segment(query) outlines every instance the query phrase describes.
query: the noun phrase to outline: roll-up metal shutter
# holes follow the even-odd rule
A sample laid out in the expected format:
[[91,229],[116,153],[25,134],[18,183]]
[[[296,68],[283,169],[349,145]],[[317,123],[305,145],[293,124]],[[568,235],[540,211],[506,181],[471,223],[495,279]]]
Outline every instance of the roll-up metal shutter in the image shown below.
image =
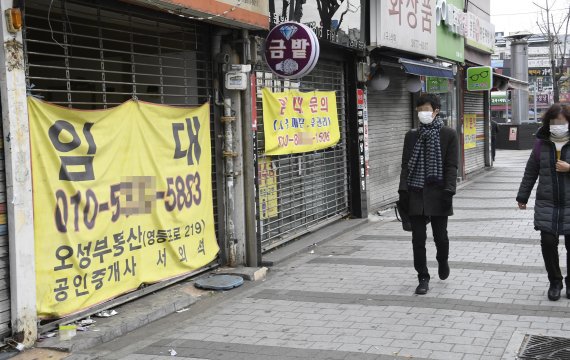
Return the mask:
[[403,74],[390,74],[390,84],[387,90],[381,91],[369,90],[368,96],[370,172],[369,179],[369,187],[371,210],[376,210],[397,200],[400,175],[402,154],[405,135],[412,127],[412,94],[406,90],[405,83],[406,79]]
[[9,262],[8,239],[6,192],[6,185],[4,153],[4,145],[2,128],[0,125],[0,338],[3,338],[11,334],[11,310],[10,287]]
[[[258,210],[258,234],[264,252],[348,214],[349,210],[349,196],[346,137],[347,133],[344,63],[320,59],[314,70],[308,75],[296,81],[281,80],[264,68],[256,72],[257,84],[257,109],[258,127],[257,138],[258,178],[260,171],[270,171],[275,177],[277,184],[277,213],[274,217],[262,219]],[[281,92],[290,89],[297,89],[303,91],[319,90],[336,92],[338,117],[341,137],[337,145],[327,149],[308,153],[266,157],[264,151],[263,113],[261,91],[262,86],[269,88],[274,92]],[[257,200],[258,209],[260,200],[258,195]]]
[[476,114],[476,127],[477,139],[475,148],[465,150],[465,173],[469,174],[485,167],[485,157],[484,149],[485,145],[484,126],[484,97],[483,93],[471,92],[464,92],[464,114]]
[[[210,53],[212,27],[207,24],[112,1],[63,1],[36,0],[26,2],[24,39],[27,83],[30,93],[47,101],[67,107],[92,110],[113,107],[133,98],[148,102],[178,106],[198,106],[210,101],[212,92],[213,74]],[[213,112],[211,107],[212,170],[214,214],[217,233],[219,221],[216,173],[216,148],[217,140]],[[171,280],[151,286],[159,288]]]

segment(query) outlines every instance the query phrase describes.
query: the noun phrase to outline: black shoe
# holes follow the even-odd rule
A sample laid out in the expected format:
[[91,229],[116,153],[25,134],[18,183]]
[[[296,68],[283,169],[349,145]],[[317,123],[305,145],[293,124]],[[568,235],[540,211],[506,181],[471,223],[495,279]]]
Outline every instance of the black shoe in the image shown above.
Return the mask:
[[438,268],[439,277],[441,280],[445,280],[449,277],[450,273],[450,269],[449,265],[447,261],[445,261],[439,263],[439,270]]
[[418,287],[416,289],[415,293],[418,295],[426,295],[429,289],[429,279],[420,279]]
[[[549,300],[554,301],[556,301],[560,299],[561,293],[563,286],[561,282],[554,282],[553,284],[552,282],[548,291],[548,296]],[[567,296],[568,294],[568,289],[567,291]]]

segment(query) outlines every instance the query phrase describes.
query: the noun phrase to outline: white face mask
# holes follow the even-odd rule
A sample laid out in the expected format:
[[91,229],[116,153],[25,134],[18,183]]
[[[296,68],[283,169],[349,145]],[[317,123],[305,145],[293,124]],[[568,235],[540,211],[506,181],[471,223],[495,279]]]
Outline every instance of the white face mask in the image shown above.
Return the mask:
[[423,124],[427,125],[432,123],[434,119],[432,115],[432,112],[428,111],[419,111],[418,114],[419,121]]
[[568,134],[569,130],[569,128],[567,124],[565,125],[550,125],[550,131],[552,135],[557,136],[564,136]]

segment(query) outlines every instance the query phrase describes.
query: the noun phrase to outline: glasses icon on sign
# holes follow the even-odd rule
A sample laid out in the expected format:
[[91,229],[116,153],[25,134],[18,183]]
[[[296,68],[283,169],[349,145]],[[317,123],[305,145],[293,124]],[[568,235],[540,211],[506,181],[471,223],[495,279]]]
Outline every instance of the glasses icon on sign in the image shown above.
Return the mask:
[[470,79],[473,81],[477,81],[481,78],[483,79],[488,77],[489,73],[489,71],[487,70],[485,71],[484,71],[479,74],[474,74],[470,76]]

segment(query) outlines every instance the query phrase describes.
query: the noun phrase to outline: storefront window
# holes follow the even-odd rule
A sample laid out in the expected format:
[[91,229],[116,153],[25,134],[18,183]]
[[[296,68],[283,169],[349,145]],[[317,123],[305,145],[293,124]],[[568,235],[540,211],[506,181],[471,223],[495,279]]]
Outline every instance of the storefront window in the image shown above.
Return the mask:
[[441,98],[441,108],[440,115],[444,121],[445,125],[455,129],[457,128],[457,103],[456,90],[454,82],[455,81],[444,78],[439,78],[427,77],[424,81],[423,93],[435,93]]

